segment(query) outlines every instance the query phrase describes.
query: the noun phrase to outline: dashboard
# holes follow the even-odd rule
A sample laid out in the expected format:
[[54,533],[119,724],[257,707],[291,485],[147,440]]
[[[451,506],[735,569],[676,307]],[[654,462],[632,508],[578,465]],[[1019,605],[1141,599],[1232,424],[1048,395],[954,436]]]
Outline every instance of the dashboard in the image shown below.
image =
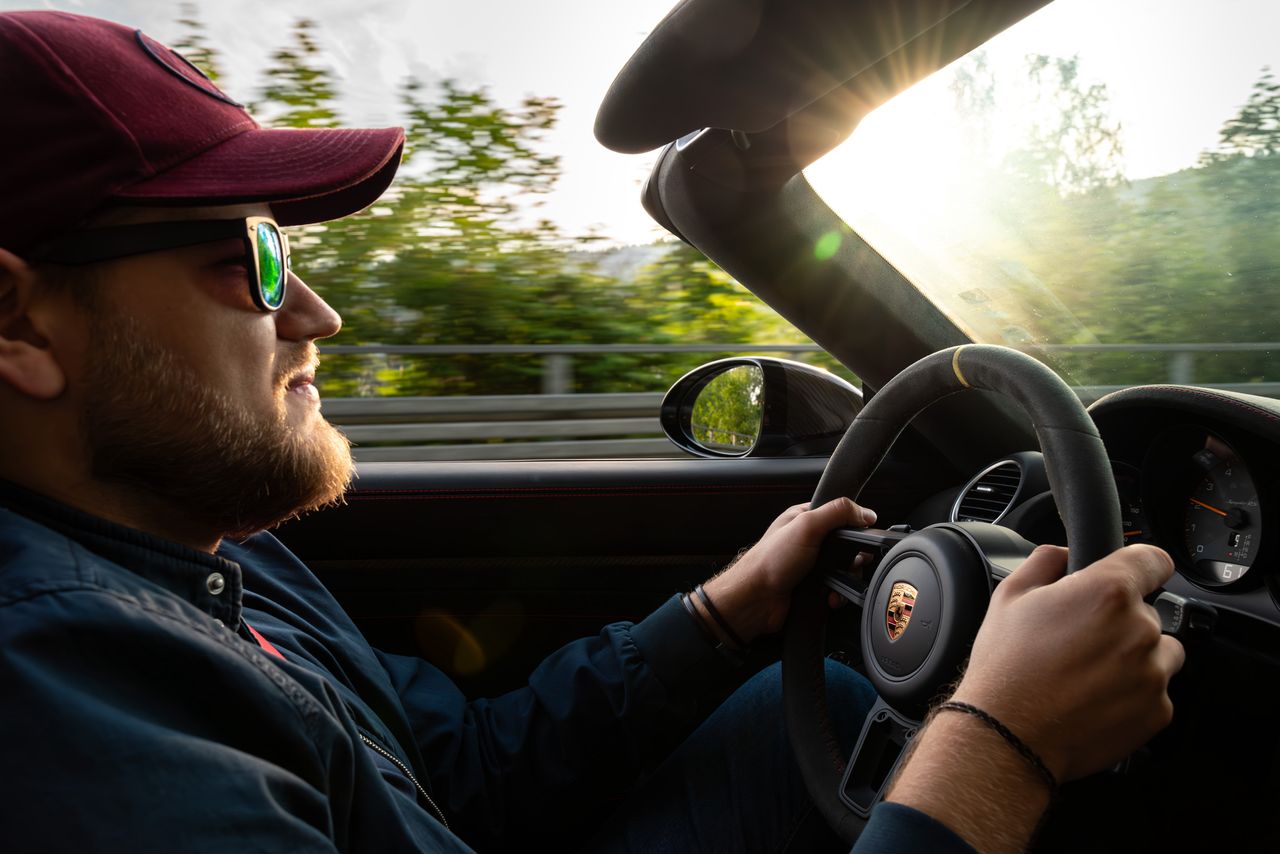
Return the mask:
[[[1280,731],[1275,722],[1280,703],[1280,400],[1184,386],[1144,386],[1117,391],[1088,408],[1105,446],[1117,487],[1125,543],[1153,543],[1170,553],[1177,569],[1163,590],[1211,606],[1197,611],[1208,619],[1181,637],[1187,660],[1167,688],[1175,719],[1116,773],[1094,779],[1082,794],[1078,789],[1054,807],[1050,850],[1134,850],[1133,840],[1111,847],[1071,836],[1077,828],[1123,826],[1141,816],[1140,846],[1187,850],[1217,850],[1229,835],[1238,850],[1280,851],[1280,827],[1273,807],[1280,766]],[[1067,544],[1042,454],[1025,450],[992,460],[955,488],[931,496],[913,510],[908,523],[914,530],[938,522],[991,521],[1035,543]],[[1223,781],[1230,793],[1207,806],[1206,793]]]
[[[1222,391],[1179,386],[1148,386],[1126,389],[1099,400],[1089,409],[1108,451],[1120,501],[1125,543],[1154,543],[1172,555],[1178,571],[1165,588],[1280,627],[1280,470],[1280,401]],[[1065,544],[1065,534],[1049,491],[1043,456],[1028,452],[1005,457],[980,471],[960,489],[951,507],[949,521],[996,521],[1036,543]]]

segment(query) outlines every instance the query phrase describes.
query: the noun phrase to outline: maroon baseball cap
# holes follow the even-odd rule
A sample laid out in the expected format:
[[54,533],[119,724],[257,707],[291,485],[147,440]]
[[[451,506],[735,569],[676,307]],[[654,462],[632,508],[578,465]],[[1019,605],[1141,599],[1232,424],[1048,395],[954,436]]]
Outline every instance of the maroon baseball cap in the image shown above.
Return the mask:
[[29,11],[0,14],[0,113],[6,117],[0,139],[0,246],[18,254],[73,227],[87,215],[106,204],[190,206],[266,202],[282,226],[318,222],[345,216],[369,205],[387,189],[399,164],[405,136],[402,129],[265,129],[182,56],[135,29],[99,19],[62,12]]

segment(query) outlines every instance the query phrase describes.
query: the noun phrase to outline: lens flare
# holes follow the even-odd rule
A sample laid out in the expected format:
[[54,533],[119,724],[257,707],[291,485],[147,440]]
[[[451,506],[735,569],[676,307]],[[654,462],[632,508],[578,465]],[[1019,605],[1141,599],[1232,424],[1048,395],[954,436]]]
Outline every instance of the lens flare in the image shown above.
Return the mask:
[[831,259],[838,251],[842,243],[842,237],[837,231],[828,231],[821,236],[814,245],[814,257],[820,261],[825,261]]

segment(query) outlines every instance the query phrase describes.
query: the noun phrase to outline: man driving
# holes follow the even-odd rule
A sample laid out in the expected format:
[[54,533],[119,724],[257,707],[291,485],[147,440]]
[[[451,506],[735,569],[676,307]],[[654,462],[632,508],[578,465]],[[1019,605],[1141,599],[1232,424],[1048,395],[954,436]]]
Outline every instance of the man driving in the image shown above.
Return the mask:
[[[807,851],[842,847],[813,810],[786,743],[776,666],[744,681],[735,654],[783,625],[792,594],[831,529],[872,524],[876,515],[848,500],[786,510],[748,553],[689,595],[674,597],[641,622],[614,624],[547,657],[520,690],[470,702],[441,672],[423,661],[373,650],[318,579],[266,529],[342,498],[353,473],[348,441],[320,415],[316,341],[336,334],[342,319],[292,271],[285,227],[336,219],[367,207],[390,185],[402,152],[400,129],[265,129],[179,55],[132,28],[62,12],[0,13],[0,97],[8,119],[0,145],[0,678],[1,833],[8,850],[460,851],[543,846],[594,851]],[[1064,579],[1064,550],[1042,547],[997,590],[952,709],[935,713],[855,850],[1018,850],[1027,844],[1057,785],[1109,766],[1170,721],[1167,686],[1183,655],[1141,599],[1173,571],[1167,554],[1134,545]],[[843,732],[856,733],[875,693],[855,672],[833,663],[826,670],[833,714]]]

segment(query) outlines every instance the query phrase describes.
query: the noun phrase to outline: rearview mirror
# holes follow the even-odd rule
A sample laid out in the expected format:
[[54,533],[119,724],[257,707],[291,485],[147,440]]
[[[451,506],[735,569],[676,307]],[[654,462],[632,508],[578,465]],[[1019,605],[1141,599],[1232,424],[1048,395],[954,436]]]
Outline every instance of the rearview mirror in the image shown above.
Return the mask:
[[767,357],[741,357],[714,361],[693,370],[675,383],[664,398],[660,419],[667,436],[679,447],[694,455],[712,458],[829,455],[863,405],[861,393],[851,384],[821,369],[790,360]]

